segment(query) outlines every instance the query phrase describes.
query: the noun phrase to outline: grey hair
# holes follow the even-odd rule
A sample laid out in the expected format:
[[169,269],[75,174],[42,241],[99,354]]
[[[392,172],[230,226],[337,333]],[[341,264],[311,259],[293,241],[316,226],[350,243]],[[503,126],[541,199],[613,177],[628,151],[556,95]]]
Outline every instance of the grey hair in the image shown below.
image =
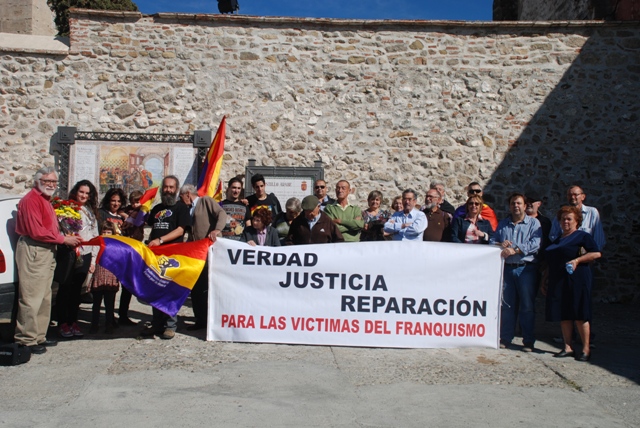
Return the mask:
[[285,209],[288,210],[299,213],[302,211],[301,202],[298,198],[292,197],[287,200],[285,205]]
[[42,176],[52,174],[52,173],[56,174],[56,178],[58,176],[57,172],[54,167],[50,166],[47,166],[40,169],[35,173],[34,178],[33,186],[35,187],[37,185],[36,183]]
[[430,184],[430,189],[437,189],[435,188],[439,185],[443,187],[444,188],[446,188],[445,183],[441,181],[432,181]]
[[414,195],[414,199],[417,199],[417,195],[416,191],[411,188],[408,188],[402,192],[402,197],[404,198],[406,194],[411,193]]
[[197,191],[196,187],[192,184],[184,184],[180,189],[180,190],[179,194],[182,195],[188,193],[193,195],[197,195],[198,192]]

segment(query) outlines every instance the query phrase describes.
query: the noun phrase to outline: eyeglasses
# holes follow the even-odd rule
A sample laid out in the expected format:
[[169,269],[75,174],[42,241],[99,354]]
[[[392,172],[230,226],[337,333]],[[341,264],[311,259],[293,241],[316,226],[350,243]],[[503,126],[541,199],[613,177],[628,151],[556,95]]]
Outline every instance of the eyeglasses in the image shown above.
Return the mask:
[[480,206],[481,204],[477,202],[471,202],[467,204],[470,206]]
[[573,197],[577,197],[583,194],[584,193],[569,193],[569,196]]
[[470,194],[479,194],[483,191],[480,189],[469,189],[468,192]]
[[437,199],[441,196],[437,195],[438,196],[430,195],[426,195],[426,198],[429,199]]
[[40,183],[44,185],[48,185],[55,186],[58,184],[58,180],[47,180],[39,179]]
[[315,185],[315,189],[323,189],[327,186],[318,186],[320,185],[316,186]]

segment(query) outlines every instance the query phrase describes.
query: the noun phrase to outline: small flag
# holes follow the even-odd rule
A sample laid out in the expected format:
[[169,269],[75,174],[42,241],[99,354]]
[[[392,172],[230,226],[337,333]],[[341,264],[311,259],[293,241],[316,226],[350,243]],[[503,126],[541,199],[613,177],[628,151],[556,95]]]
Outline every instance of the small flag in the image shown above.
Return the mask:
[[116,236],[100,236],[82,244],[101,246],[97,258],[97,263],[115,275],[125,288],[137,297],[170,316],[175,316],[186,299],[201,273],[204,267],[208,253],[208,249],[212,242],[208,239],[185,243],[163,245],[149,248],[141,242],[131,238]]
[[151,209],[151,206],[156,196],[158,191],[158,187],[153,187],[155,188],[148,189],[143,195],[140,200],[141,206],[137,213],[133,216],[129,216],[125,221],[126,223],[130,223],[137,227],[141,226],[145,223],[147,216]]
[[[218,183],[223,159],[226,128],[226,115],[222,120],[205,158],[203,168],[198,183],[198,195],[213,197],[216,195],[216,187]],[[220,189],[220,198],[222,193]]]

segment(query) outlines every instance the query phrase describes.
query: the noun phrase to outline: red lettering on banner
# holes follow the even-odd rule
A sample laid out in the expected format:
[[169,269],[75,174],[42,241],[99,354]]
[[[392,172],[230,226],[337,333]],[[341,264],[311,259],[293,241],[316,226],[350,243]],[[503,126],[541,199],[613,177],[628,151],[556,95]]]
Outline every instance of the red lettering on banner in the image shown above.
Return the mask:
[[402,335],[434,336],[441,337],[483,337],[487,331],[483,324],[449,323],[416,322],[406,321],[396,321],[395,326],[395,335]]
[[280,317],[276,319],[274,315],[269,318],[268,324],[265,324],[265,317],[261,315],[260,320],[260,329],[275,329],[282,330],[286,328],[286,321],[285,317]]
[[387,325],[387,321],[378,320],[374,321],[369,320],[365,320],[365,333],[369,334],[373,333],[374,334],[392,334],[388,329]]
[[252,315],[247,316],[243,315],[234,315],[222,314],[221,319],[221,327],[234,328],[255,328],[255,324],[254,319]]
[[[357,333],[359,330],[359,320],[352,320],[336,318],[315,318],[291,317],[291,325],[295,331],[314,331],[321,332],[344,333]],[[282,323],[286,325],[285,321],[283,319]]]

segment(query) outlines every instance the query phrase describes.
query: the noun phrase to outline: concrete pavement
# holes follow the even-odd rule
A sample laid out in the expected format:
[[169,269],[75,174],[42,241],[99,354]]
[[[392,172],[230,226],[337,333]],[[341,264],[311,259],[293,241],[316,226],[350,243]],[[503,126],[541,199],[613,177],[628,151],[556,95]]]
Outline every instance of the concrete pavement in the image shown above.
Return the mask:
[[[141,327],[120,327],[113,337],[101,334],[61,343],[43,355],[34,355],[27,365],[0,368],[0,427],[202,426],[227,427],[422,427],[427,426],[530,427],[552,426],[575,427],[640,427],[640,322],[636,306],[601,304],[596,306],[596,345],[591,363],[579,363],[571,359],[554,359],[551,354],[559,349],[552,340],[557,327],[539,321],[539,352],[525,353],[519,350],[465,349],[390,349],[204,342],[205,331],[190,333],[181,325],[175,339],[169,341],[136,338]],[[142,321],[150,319],[150,307],[135,303],[131,317]],[[190,307],[183,307],[181,320],[192,321]],[[88,319],[91,305],[82,305],[83,319]]]

